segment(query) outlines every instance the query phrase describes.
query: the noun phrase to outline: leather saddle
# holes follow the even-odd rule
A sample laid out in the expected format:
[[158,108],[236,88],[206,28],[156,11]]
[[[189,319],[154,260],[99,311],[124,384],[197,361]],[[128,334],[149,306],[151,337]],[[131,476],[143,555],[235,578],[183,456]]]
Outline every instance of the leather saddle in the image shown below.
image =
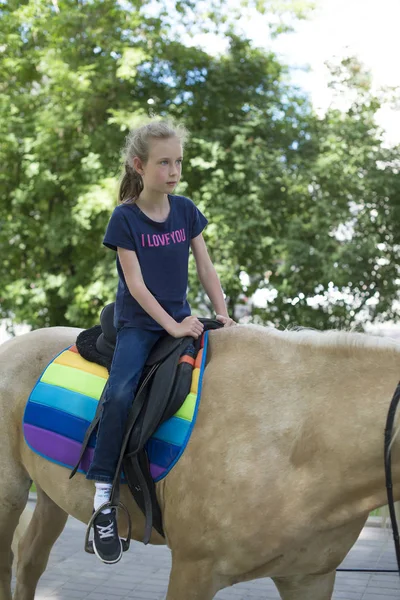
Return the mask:
[[[113,484],[112,499],[118,499],[120,475],[122,469],[132,495],[145,516],[146,521],[143,541],[146,545],[150,539],[152,526],[164,537],[161,510],[157,500],[154,481],[151,475],[145,447],[146,443],[158,427],[178,411],[190,391],[194,361],[200,347],[200,338],[195,341],[192,337],[174,338],[166,334],[156,343],[147,360],[128,417],[122,446]],[[100,316],[100,324],[80,333],[76,341],[76,347],[84,359],[103,365],[110,371],[116,341],[117,333],[113,323],[115,302],[104,307]],[[104,396],[99,401],[95,416],[85,435],[78,462],[71,473],[70,478],[76,473],[91,436],[98,426],[101,415]],[[220,322],[212,319],[200,318],[205,331],[222,327]],[[180,361],[185,353],[194,359],[193,361]]]
[[[100,317],[101,332],[96,341],[96,350],[105,357],[109,357],[110,361],[112,360],[116,342],[117,331],[114,326],[114,311],[115,303],[110,303],[103,308]],[[182,344],[182,338],[174,338],[168,334],[162,337],[153,348],[146,362],[146,367],[151,366],[164,360]],[[199,319],[203,321],[204,319]]]

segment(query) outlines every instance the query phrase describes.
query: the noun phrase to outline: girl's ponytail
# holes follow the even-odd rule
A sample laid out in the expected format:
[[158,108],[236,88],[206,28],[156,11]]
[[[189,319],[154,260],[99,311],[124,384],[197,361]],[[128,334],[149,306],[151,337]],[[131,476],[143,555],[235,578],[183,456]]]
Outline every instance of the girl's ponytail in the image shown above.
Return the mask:
[[143,181],[141,175],[132,167],[127,163],[125,163],[125,171],[122,175],[119,190],[118,199],[119,203],[132,203],[138,198],[140,194],[143,189]]

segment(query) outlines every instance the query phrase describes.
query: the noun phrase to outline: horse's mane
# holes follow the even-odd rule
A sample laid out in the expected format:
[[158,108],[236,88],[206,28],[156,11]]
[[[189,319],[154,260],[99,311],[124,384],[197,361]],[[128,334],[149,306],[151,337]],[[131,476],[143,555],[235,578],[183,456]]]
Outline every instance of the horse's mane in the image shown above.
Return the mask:
[[390,350],[400,353],[400,342],[392,338],[373,334],[335,330],[334,329],[322,331],[310,328],[300,327],[294,327],[289,329],[281,330],[271,327],[250,324],[245,326],[255,332],[260,332],[260,335],[267,335],[275,337],[279,340],[311,347],[320,347],[341,349],[348,348],[372,349],[384,351]]

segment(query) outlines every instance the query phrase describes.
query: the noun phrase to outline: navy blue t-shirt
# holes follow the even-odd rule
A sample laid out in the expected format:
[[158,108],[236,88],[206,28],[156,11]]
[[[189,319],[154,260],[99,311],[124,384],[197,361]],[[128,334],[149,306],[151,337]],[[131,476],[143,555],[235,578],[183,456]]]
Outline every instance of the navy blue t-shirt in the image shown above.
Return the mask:
[[[191,200],[183,196],[168,195],[170,211],[166,220],[160,223],[152,220],[135,204],[121,204],[115,208],[108,224],[103,241],[104,245],[116,251],[118,247],[135,251],[140,265],[145,285],[168,314],[179,322],[192,313],[186,297],[188,282],[188,263],[191,239],[197,236],[202,232],[208,221]],[[117,254],[117,269],[119,277],[115,308],[114,324],[117,328],[125,325],[150,330],[163,330],[162,326],[157,323],[140,305],[131,294],[126,283],[123,271]]]

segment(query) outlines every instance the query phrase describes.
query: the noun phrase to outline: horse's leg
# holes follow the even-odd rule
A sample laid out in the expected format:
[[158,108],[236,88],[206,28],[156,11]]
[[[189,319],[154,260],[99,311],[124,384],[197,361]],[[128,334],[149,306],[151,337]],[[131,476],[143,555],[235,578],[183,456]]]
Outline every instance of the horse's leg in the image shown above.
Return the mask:
[[14,595],[14,600],[33,600],[38,581],[46,567],[51,549],[53,545],[63,530],[68,517],[67,513],[55,504],[41,489],[37,486],[37,503],[30,523],[18,546],[18,558],[16,578],[16,587]]
[[[13,455],[13,443],[2,445],[2,454],[0,462],[0,600],[11,600],[11,582],[13,557],[12,546],[13,537],[19,521],[27,502],[31,481],[26,471],[15,459]],[[7,439],[1,430],[2,441]],[[2,417],[0,410],[0,421]]]
[[224,586],[213,573],[212,566],[207,562],[201,561],[193,562],[177,558],[173,552],[172,559],[172,564],[166,600],[212,600],[218,591]]
[[336,571],[325,574],[319,574],[304,576],[278,577],[272,578],[281,596],[282,600],[331,600],[334,586]]

